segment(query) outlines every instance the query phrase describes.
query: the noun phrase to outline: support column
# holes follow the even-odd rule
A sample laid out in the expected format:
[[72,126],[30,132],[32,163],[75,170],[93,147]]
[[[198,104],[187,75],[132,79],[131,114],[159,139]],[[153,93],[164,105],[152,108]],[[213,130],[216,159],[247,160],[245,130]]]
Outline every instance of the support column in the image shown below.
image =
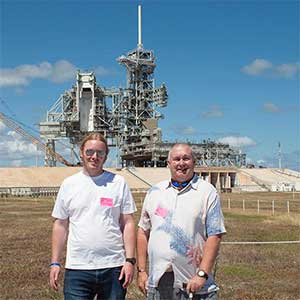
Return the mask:
[[217,179],[216,186],[217,190],[221,190],[221,185],[220,176],[220,172],[217,172]]
[[55,149],[55,142],[52,138],[51,140],[48,140],[46,144],[45,162],[45,166],[51,167],[55,167],[56,166]]
[[226,174],[226,188],[231,188],[231,178],[228,172]]

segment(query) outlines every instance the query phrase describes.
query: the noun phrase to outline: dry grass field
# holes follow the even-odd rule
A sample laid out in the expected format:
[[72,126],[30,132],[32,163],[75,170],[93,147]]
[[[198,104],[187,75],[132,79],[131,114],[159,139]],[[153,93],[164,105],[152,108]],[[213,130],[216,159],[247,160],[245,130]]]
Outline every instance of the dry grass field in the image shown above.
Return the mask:
[[[0,276],[1,280],[0,291],[0,299],[11,300],[40,300],[63,299],[62,292],[56,293],[50,290],[48,284],[48,274],[49,270],[51,229],[52,221],[50,215],[54,199],[44,198],[37,199],[23,198],[1,198],[0,203],[0,214],[1,234],[0,238],[1,262]],[[220,287],[219,300],[270,300],[274,299],[287,300],[300,300],[300,244],[239,245],[223,244],[216,270],[216,278]],[[228,234],[224,237],[224,242],[233,241],[279,241],[300,240],[300,195],[285,193],[249,193],[247,194],[222,194],[222,201]],[[144,299],[137,289],[135,283],[129,288],[127,299],[132,300]],[[135,199],[140,210],[143,195],[136,194]],[[287,214],[286,201],[290,201],[290,214]],[[260,212],[257,211],[257,200],[266,201],[260,203]],[[275,211],[272,211],[271,201],[275,200]],[[230,210],[228,206],[228,198],[230,198]],[[243,209],[243,199],[245,204]]]

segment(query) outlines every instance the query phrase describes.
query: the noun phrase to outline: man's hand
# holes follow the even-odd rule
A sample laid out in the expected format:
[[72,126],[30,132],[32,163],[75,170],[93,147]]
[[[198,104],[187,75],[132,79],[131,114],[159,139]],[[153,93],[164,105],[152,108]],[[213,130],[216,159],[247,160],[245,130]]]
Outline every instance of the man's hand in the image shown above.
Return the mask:
[[52,241],[52,252],[50,268],[50,287],[56,291],[58,291],[58,279],[61,268],[59,261],[62,254],[67,236],[68,231],[69,219],[55,219],[54,224],[53,222]]
[[137,281],[138,286],[140,290],[143,294],[147,295],[148,283],[148,276],[146,272],[144,271],[142,272],[138,272]]
[[56,291],[58,291],[58,279],[60,271],[60,266],[51,266],[50,269],[50,284],[51,288],[55,290]]
[[122,286],[124,287],[122,288],[127,288],[130,283],[132,282],[134,274],[134,266],[129,262],[125,262],[125,263],[122,268],[121,271],[119,278],[119,280],[122,280],[124,276],[124,282]]
[[195,276],[191,278],[187,284],[187,285],[186,289],[187,293],[194,293],[203,287],[206,281],[207,280],[196,275]]

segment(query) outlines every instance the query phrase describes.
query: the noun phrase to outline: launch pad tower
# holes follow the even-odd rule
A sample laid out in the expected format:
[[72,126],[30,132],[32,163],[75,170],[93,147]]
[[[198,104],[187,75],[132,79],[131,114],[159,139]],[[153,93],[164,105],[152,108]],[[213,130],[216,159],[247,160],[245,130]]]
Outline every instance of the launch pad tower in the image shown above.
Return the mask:
[[[153,51],[144,49],[142,42],[141,17],[141,6],[138,6],[138,41],[137,48],[124,55],[120,56],[117,61],[126,68],[127,76],[127,83],[125,88],[108,88],[102,87],[97,84],[94,72],[77,72],[76,85],[63,93],[47,113],[46,120],[40,123],[40,136],[46,140],[45,166],[56,166],[57,157],[53,155],[56,141],[63,138],[68,138],[73,148],[78,145],[85,134],[94,131],[101,132],[107,139],[109,146],[115,147],[118,154],[118,165],[139,167],[146,166],[166,166],[167,155],[173,144],[162,141],[162,133],[157,121],[164,116],[157,109],[167,106],[168,96],[166,87],[163,83],[160,87],[155,87],[154,79],[155,59]],[[207,166],[229,166],[240,167],[246,165],[246,155],[232,149],[226,144],[211,142],[190,144],[196,156],[198,165]]]
[[[127,86],[123,88],[105,88],[97,85],[95,74],[91,72],[78,72],[76,84],[72,89],[63,93],[47,113],[46,121],[40,123],[40,135],[47,140],[47,147],[55,151],[55,140],[63,138],[69,138],[72,145],[76,146],[87,132],[99,131],[106,137],[110,146],[115,146],[121,150],[122,165],[130,165],[134,159],[135,164],[142,166],[147,161],[151,161],[156,159],[153,145],[162,142],[161,130],[158,126],[158,120],[163,116],[156,108],[166,106],[168,97],[166,86],[156,87],[154,83],[155,58],[152,50],[145,50],[142,45],[141,32],[141,6],[138,6],[138,47],[125,55],[119,57],[117,61],[127,69]],[[56,160],[48,151],[45,157],[45,164],[49,166],[56,166]]]

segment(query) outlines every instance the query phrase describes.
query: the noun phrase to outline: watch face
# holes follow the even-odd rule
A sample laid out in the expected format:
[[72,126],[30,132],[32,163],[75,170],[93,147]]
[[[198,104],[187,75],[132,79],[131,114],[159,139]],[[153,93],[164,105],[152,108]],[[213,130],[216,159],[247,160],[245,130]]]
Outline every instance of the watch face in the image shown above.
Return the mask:
[[197,274],[199,277],[203,278],[208,279],[208,274],[202,270],[199,270]]

